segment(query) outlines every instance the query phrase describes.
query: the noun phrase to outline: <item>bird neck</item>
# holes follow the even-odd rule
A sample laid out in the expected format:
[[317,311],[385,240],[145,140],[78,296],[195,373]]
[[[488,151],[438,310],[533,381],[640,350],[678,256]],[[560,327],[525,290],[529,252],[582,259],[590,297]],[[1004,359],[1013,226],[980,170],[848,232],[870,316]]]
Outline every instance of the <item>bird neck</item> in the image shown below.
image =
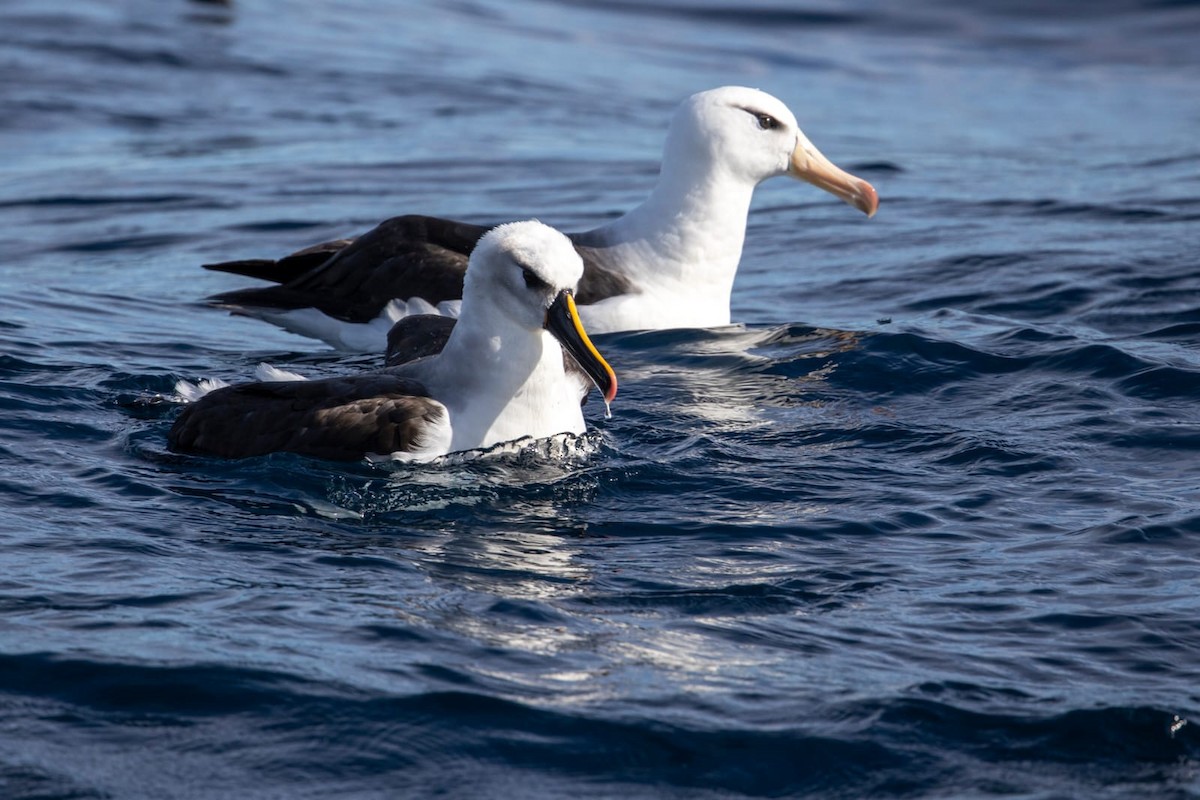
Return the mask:
[[536,369],[545,354],[539,331],[529,331],[498,315],[483,327],[463,322],[477,319],[469,300],[464,298],[460,320],[454,327],[442,351],[448,363],[470,365],[470,369],[463,372],[475,386],[487,386],[498,395],[511,395]]
[[[456,394],[444,401],[451,414],[453,429],[452,449],[457,450],[485,447],[525,436],[540,438],[563,432],[582,432],[578,396],[571,393],[563,374],[563,354],[553,337],[545,331],[531,331],[511,323],[490,325],[483,330],[465,326],[459,321],[439,358],[455,366],[458,381]],[[469,319],[465,302],[462,319]]]
[[704,287],[710,295],[715,292],[730,293],[743,248],[747,219],[754,188],[752,184],[718,168],[701,171],[679,169],[665,163],[657,185],[647,200],[604,229],[610,242],[628,244],[645,252],[648,257],[633,262],[655,264],[653,274],[640,276],[643,280],[668,282],[684,286]]

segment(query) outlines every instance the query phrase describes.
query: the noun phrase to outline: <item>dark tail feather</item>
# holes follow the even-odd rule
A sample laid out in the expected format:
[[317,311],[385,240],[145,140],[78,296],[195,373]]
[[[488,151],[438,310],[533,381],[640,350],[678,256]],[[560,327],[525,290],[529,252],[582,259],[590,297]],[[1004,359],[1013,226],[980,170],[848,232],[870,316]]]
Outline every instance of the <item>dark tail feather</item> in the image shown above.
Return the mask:
[[208,264],[202,265],[204,269],[230,273],[277,283],[286,283],[322,265],[333,255],[353,241],[348,239],[342,239],[315,245],[292,254],[278,260],[262,259],[250,259]]
[[252,259],[208,264],[201,265],[204,269],[230,273],[252,278],[279,283],[287,282],[292,276],[280,267],[280,262],[268,259]]

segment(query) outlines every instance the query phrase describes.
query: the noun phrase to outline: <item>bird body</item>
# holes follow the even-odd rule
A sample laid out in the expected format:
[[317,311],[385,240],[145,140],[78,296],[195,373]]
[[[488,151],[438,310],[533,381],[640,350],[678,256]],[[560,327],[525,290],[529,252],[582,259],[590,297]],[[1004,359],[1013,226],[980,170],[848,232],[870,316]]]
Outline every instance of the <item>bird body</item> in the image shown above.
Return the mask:
[[[723,87],[692,95],[679,106],[668,129],[658,182],[645,202],[603,227],[569,235],[585,265],[577,295],[582,319],[593,333],[677,327],[709,327],[729,324],[733,283],[742,253],[750,204],[756,185],[772,177],[789,176],[812,183],[872,216],[879,202],[873,186],[833,166],[806,138],[789,109],[774,96],[746,87]],[[415,214],[391,218],[348,244],[341,241],[313,246],[276,262],[259,260],[213,264],[210,268],[280,281],[277,285],[231,291],[213,297],[212,302],[238,313],[256,316],[344,349],[378,351],[385,346],[384,330],[409,314],[437,313],[456,316],[467,257],[487,227]]]
[[[169,433],[169,444],[176,450],[234,458],[284,451],[344,461],[375,455],[422,462],[452,452],[481,448],[524,437],[543,438],[560,433],[584,433],[585,425],[580,408],[581,374],[602,388],[607,403],[616,393],[616,377],[586,336],[571,293],[583,272],[582,262],[565,236],[549,227],[532,221],[502,225],[485,235],[473,251],[464,286],[461,317],[439,352],[398,367],[314,381],[253,382],[216,389],[184,409]],[[567,371],[564,353],[583,370]]]

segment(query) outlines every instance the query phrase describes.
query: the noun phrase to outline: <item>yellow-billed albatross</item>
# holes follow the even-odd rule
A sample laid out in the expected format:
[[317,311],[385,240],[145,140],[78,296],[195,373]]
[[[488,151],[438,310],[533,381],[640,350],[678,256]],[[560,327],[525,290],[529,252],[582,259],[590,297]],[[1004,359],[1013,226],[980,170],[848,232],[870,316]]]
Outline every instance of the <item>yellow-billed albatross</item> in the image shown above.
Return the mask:
[[[792,112],[779,99],[756,89],[728,86],[694,94],[681,104],[670,122],[657,185],[645,202],[607,225],[570,236],[585,264],[576,296],[583,321],[593,333],[640,329],[719,326],[730,323],[730,297],[743,246],[749,207],[755,186],[768,178],[787,175],[816,185],[871,216],[879,206],[876,190],[867,182],[842,171],[821,154],[800,129]],[[300,334],[322,339],[339,349],[378,352],[385,347],[385,334],[394,322],[410,314],[439,313],[454,317],[468,255],[488,227],[427,216],[409,215],[389,219],[358,238],[315,245],[277,261],[255,260],[210,264],[205,267],[273,281],[278,285],[237,290],[215,295],[209,301],[238,313],[258,317]]]
[[[213,390],[185,408],[168,434],[172,450],[235,458],[285,451],[341,461],[383,454],[408,461],[426,461],[447,453],[476,449],[526,437],[543,438],[561,433],[581,433],[586,429],[580,407],[581,379],[597,385],[608,403],[616,395],[617,378],[587,337],[572,296],[583,271],[583,263],[565,235],[534,220],[501,225],[482,237],[471,254],[464,285],[461,316],[440,353],[398,367],[328,379],[246,383]],[[570,368],[564,350],[580,369]]]

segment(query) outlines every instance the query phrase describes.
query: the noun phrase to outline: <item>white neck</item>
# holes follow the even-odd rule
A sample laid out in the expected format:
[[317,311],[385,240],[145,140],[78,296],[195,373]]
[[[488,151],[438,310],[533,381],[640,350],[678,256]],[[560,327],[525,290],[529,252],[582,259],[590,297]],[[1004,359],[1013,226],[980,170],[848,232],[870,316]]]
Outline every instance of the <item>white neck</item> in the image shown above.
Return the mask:
[[[564,373],[562,349],[548,332],[526,330],[496,315],[484,331],[477,326],[457,324],[438,358],[437,372],[429,378],[430,389],[447,406],[453,431],[450,450],[455,451],[485,447],[526,436],[542,438],[564,432],[583,433],[584,425],[575,382]],[[454,392],[438,391],[439,377],[445,375]],[[463,320],[475,318],[464,313]]]
[[656,268],[653,275],[638,276],[651,281],[658,280],[690,285],[720,286],[726,301],[730,293],[743,248],[746,224],[754,186],[721,171],[688,174],[688,170],[671,170],[666,165],[657,185],[646,201],[603,229],[611,240],[635,243],[653,252]]
[[741,256],[754,184],[715,165],[705,170],[674,168],[665,161],[658,184],[645,202],[610,224],[577,238],[580,244],[601,248],[597,255],[609,266],[627,277],[642,290],[580,308],[586,327],[595,333],[648,327],[647,320],[655,320],[654,327],[713,327],[729,324],[732,289]]

